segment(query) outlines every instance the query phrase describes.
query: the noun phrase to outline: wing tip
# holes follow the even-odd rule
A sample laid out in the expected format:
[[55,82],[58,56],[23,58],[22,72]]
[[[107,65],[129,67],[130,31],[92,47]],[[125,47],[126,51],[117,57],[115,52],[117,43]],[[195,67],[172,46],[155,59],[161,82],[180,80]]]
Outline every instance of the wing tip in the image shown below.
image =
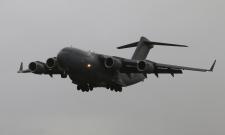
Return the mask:
[[190,46],[184,45],[181,46],[184,47],[188,47]]
[[22,73],[23,69],[23,62],[21,62],[19,70],[18,69],[17,73]]
[[213,72],[214,68],[216,64],[216,59],[215,59],[209,71]]

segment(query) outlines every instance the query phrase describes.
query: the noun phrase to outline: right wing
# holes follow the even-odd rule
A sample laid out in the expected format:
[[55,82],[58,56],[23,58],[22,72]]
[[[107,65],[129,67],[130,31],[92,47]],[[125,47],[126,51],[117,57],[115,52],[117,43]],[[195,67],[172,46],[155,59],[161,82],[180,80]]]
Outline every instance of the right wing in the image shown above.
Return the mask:
[[58,64],[56,59],[55,57],[53,58],[49,58],[46,63],[45,63],[38,61],[31,62],[28,67],[28,69],[24,70],[23,67],[23,63],[21,62],[19,70],[18,69],[17,73],[32,73],[41,75],[42,74],[50,75],[51,77],[55,74],[60,74],[62,78],[66,78],[67,76],[67,71],[66,73],[65,69],[61,68]]
[[30,73],[32,71],[29,69],[24,70],[23,67],[23,62],[21,62],[19,70],[18,69],[17,73]]

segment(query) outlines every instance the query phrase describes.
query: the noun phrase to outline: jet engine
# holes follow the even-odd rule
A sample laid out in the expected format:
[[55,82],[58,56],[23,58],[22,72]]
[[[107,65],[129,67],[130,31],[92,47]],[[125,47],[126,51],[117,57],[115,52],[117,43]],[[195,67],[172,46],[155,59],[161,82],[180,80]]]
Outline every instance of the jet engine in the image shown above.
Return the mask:
[[29,65],[29,70],[33,72],[31,73],[39,74],[43,74],[47,72],[46,69],[46,65],[44,63],[37,61],[33,62],[32,61]]
[[49,58],[46,62],[46,66],[50,69],[56,68],[57,66],[57,60],[54,56],[54,58]]
[[57,61],[56,57],[51,58],[47,59],[46,64],[47,67],[49,71],[49,74],[61,74],[62,79],[63,78],[66,78],[67,76],[67,74],[64,69],[60,67]]
[[154,64],[152,62],[140,61],[139,61],[137,65],[137,69],[139,72],[148,73],[153,73],[154,71]]
[[112,57],[107,57],[109,58],[106,58],[104,62],[104,66],[108,69],[114,69],[112,70],[119,69],[122,65],[121,61],[117,59]]

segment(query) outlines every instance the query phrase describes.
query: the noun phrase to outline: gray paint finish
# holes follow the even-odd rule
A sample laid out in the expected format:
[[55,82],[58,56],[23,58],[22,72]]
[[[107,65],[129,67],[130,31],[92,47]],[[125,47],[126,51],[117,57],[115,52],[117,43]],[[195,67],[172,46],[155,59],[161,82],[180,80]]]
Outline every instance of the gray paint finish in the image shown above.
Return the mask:
[[[131,0],[106,1],[100,0],[93,1],[81,0],[76,1],[64,0],[41,0],[37,1],[23,0],[0,0],[0,59],[2,63],[0,67],[1,71],[0,100],[0,135],[28,135],[32,134],[43,135],[76,134],[87,135],[92,134],[97,135],[102,134],[117,135],[128,134],[133,135],[137,134],[178,135],[182,134],[187,135],[209,135],[214,134],[221,135],[225,134],[225,107],[224,93],[225,67],[224,60],[225,56],[224,49],[225,36],[224,1],[216,0],[191,0],[187,1],[181,0],[172,0],[168,1],[158,0]],[[123,93],[115,93],[101,89],[88,93],[77,92],[69,79],[63,81],[59,76],[51,79],[47,76],[21,75],[16,73],[20,61],[29,62],[35,60],[45,61],[49,56],[53,56],[62,48],[66,46],[72,46],[86,50],[93,49],[92,51],[131,58],[134,50],[117,50],[116,47],[130,42],[144,35],[153,40],[160,41],[183,43],[189,45],[189,49],[157,47],[147,58],[165,63],[175,63],[180,65],[201,66],[206,67],[210,65],[212,60],[217,59],[218,63],[213,73],[199,73],[186,71],[183,75],[178,75],[173,78],[167,75],[163,75],[158,79],[153,76],[144,82],[125,89]]]
[[204,72],[213,72],[214,68],[216,64],[216,59],[210,68],[206,69],[181,66],[164,64],[159,63],[148,60],[146,60],[149,50],[155,46],[159,46],[188,47],[185,45],[171,44],[169,43],[153,42],[144,37],[141,37],[139,42],[129,44],[118,47],[118,49],[130,48],[131,47],[136,47],[135,51],[132,57],[132,59],[128,59],[120,57],[94,53],[91,51],[85,51],[72,47],[66,47],[59,51],[59,53],[54,57],[48,58],[46,62],[36,61],[32,62],[28,65],[28,69],[23,69],[23,61],[21,64],[18,73],[31,73],[39,75],[49,75],[51,78],[55,75],[59,75],[63,78],[67,78],[69,76],[73,84],[77,84],[77,91],[81,90],[83,92],[87,92],[91,91],[95,88],[103,87],[111,90],[117,92],[122,92],[122,88],[125,87],[136,84],[146,79],[148,74],[153,74],[157,77],[162,74],[169,74],[173,76],[173,77],[178,74],[182,74],[184,72],[181,70],[186,70]]

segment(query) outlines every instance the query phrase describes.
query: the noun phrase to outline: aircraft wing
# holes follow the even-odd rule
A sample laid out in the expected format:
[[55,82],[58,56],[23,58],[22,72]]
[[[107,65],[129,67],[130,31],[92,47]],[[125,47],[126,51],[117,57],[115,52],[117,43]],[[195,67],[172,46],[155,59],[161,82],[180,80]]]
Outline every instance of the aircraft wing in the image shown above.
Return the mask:
[[55,62],[55,58],[49,58],[47,62],[45,63],[38,61],[31,62],[28,67],[30,68],[24,70],[23,68],[23,64],[22,61],[19,69],[17,72],[18,73],[32,73],[41,75],[42,74],[51,75],[49,76],[53,77],[53,75],[60,74],[62,78],[66,78],[67,76],[67,74],[65,70],[64,70],[59,66],[58,65],[56,61]]
[[[215,68],[216,61],[217,60],[215,60],[212,65],[210,69],[195,68],[191,67],[181,66],[166,64],[157,63],[153,62],[154,63],[155,71],[154,69],[154,73],[158,78],[158,74],[171,74],[174,78],[174,74],[181,74],[183,73],[182,70],[198,71],[201,72],[213,72],[214,66]],[[147,61],[150,62],[152,61]]]
[[156,70],[159,69],[166,69],[181,70],[188,70],[195,71],[204,72],[208,72],[208,71],[212,72],[215,66],[216,62],[216,60],[215,60],[212,65],[210,69],[195,68],[191,67],[182,66],[172,65],[167,64],[155,63],[155,66]]
[[[183,72],[183,70],[197,71],[202,72],[212,72],[215,66],[216,62],[216,59],[213,63],[210,69],[197,68],[182,66],[166,64],[159,63],[147,60],[135,60],[122,58],[114,56],[108,59],[107,57],[105,58],[103,63],[107,64],[108,63],[107,60],[113,61],[112,62],[112,64],[115,63],[115,68],[119,68],[117,69],[122,73],[128,73],[126,74],[133,73],[143,73],[144,75],[148,74],[152,74],[152,73],[158,76],[158,74],[171,74],[173,77],[175,73],[176,74],[182,74]],[[113,62],[114,61],[116,62]],[[113,68],[113,65],[112,66]]]
[[32,71],[28,69],[24,70],[23,67],[23,62],[21,62],[19,70],[18,69],[17,73],[30,73]]

